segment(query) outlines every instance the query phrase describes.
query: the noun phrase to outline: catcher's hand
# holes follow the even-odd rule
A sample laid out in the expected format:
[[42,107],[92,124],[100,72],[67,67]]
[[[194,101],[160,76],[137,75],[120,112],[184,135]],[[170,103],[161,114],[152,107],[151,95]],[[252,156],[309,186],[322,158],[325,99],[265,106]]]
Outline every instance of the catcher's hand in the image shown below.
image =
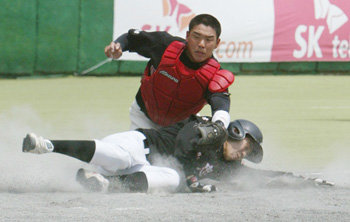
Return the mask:
[[105,47],[105,54],[106,56],[115,60],[120,58],[122,55],[123,54],[122,49],[120,43],[116,43],[112,41],[110,44]]
[[204,123],[199,123],[195,125],[195,129],[200,133],[200,137],[196,143],[198,145],[222,145],[226,140],[228,136],[228,133],[226,128],[220,124],[218,123],[211,122],[208,122]]

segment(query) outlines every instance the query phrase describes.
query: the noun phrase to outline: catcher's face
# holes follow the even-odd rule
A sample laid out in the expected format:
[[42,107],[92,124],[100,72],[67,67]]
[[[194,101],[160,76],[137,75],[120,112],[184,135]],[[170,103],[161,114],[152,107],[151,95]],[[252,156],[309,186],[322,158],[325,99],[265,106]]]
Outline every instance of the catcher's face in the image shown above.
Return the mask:
[[213,50],[216,49],[220,41],[217,37],[215,30],[211,27],[203,24],[198,24],[200,25],[195,26],[189,31],[188,31],[186,35],[187,47],[186,51],[187,55],[191,60],[193,62],[194,62],[198,63],[203,62],[212,56]]
[[246,138],[240,141],[236,140],[228,140],[224,143],[223,150],[223,155],[225,160],[228,161],[236,161],[241,160],[249,154],[252,150],[249,142],[249,138],[247,136]]

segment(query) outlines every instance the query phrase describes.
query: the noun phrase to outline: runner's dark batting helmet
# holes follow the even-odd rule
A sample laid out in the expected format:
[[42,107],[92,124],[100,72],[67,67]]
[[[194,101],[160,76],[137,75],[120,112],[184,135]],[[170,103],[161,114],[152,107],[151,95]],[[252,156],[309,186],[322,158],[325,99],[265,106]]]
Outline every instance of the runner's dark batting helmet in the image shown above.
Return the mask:
[[238,140],[242,140],[248,135],[253,139],[255,143],[252,144],[252,152],[248,155],[245,158],[250,161],[257,163],[261,162],[263,157],[263,150],[261,144],[263,141],[263,137],[262,133],[258,127],[253,123],[250,121],[242,119],[238,119],[230,123],[228,127],[228,135],[229,139]]

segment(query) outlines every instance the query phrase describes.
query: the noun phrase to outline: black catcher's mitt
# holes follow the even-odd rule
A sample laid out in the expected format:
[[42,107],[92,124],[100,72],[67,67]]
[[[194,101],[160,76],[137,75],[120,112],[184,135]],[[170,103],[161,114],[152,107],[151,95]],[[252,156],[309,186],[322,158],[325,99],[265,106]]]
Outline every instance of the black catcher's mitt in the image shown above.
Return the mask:
[[203,123],[199,123],[194,126],[195,130],[197,130],[200,135],[200,136],[197,142],[196,140],[197,145],[201,146],[204,145],[216,145],[220,146],[221,145],[227,140],[228,134],[227,130],[225,127],[218,123],[210,122],[211,121]]

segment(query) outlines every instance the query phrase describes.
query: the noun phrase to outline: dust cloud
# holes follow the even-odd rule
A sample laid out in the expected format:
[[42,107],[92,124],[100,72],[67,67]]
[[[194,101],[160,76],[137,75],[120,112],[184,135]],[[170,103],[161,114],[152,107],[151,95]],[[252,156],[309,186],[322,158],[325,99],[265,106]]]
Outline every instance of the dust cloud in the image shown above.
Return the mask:
[[[50,124],[42,120],[38,113],[30,107],[17,107],[0,112],[0,212],[0,221],[12,220],[17,221],[45,221],[49,220],[64,221],[181,221],[230,221],[234,220],[245,221],[350,221],[349,192],[349,152],[346,148],[346,143],[340,144],[334,144],[334,148],[345,147],[342,152],[336,153],[319,176],[334,181],[338,186],[325,188],[303,184],[298,180],[293,180],[288,177],[280,177],[269,180],[257,180],[258,177],[238,177],[232,178],[226,183],[215,184],[218,188],[217,192],[208,194],[180,193],[171,194],[165,193],[142,194],[138,193],[100,193],[84,191],[75,180],[76,170],[85,165],[81,162],[72,158],[57,154],[50,154],[38,155],[22,153],[21,147],[23,138],[27,132],[34,132],[45,137],[49,135],[63,135],[55,131]],[[272,161],[259,167],[274,170],[294,170],[286,166],[281,167],[269,157]],[[165,165],[178,168],[178,163],[172,159],[159,158],[156,165]],[[88,128],[78,133],[82,135],[90,134],[95,135],[93,123],[89,120]]]
[[330,161],[326,166],[322,172],[325,178],[335,182],[337,186],[343,187],[350,188],[350,142],[343,141],[341,142],[336,142],[328,149],[332,151],[331,154],[332,157]]
[[73,191],[81,189],[74,179],[75,173],[74,169],[81,165],[76,161],[70,160],[62,155],[52,154],[38,155],[26,153],[22,153],[22,141],[27,132],[34,132],[40,135],[45,135],[52,134],[53,130],[52,127],[44,122],[33,109],[27,106],[22,106],[3,111],[0,115],[0,167],[1,171],[0,178],[0,191],[5,192],[39,192],[62,191]]
[[[83,166],[87,168],[87,164],[63,155],[55,154],[36,155],[34,154],[22,153],[22,140],[26,133],[30,132],[34,132],[39,135],[59,135],[51,125],[43,120],[34,109],[28,106],[12,107],[11,109],[0,112],[0,168],[2,172],[0,175],[0,191],[5,192],[42,192],[61,191],[66,192],[83,191],[75,179],[76,170]],[[263,177],[250,176],[242,174],[236,177],[230,178],[230,184],[226,187],[245,188],[250,188],[255,189],[262,187],[265,189],[271,187],[301,187],[305,185],[303,178],[320,178],[335,182],[336,186],[350,188],[350,165],[348,144],[344,143],[336,143],[328,150],[336,150],[338,153],[333,153],[329,163],[326,164],[325,168],[315,174],[305,170],[305,172],[293,172],[293,168],[279,167],[277,162],[273,162],[273,158],[287,158],[286,154],[276,152],[277,148],[273,150],[274,144],[270,142],[270,144],[265,144],[274,153],[271,157],[267,151],[267,158],[263,164],[257,165],[245,162],[247,166],[259,169],[291,172],[296,176],[302,175],[304,177],[294,178],[282,176],[276,177]],[[174,158],[160,156],[155,159],[155,165],[175,168],[178,172],[182,172],[181,166]],[[90,135],[94,135],[97,130],[95,126],[99,124],[101,118],[92,123],[92,118],[89,117],[88,124],[81,120],[85,125],[86,134]],[[85,132],[78,132],[83,135]]]

